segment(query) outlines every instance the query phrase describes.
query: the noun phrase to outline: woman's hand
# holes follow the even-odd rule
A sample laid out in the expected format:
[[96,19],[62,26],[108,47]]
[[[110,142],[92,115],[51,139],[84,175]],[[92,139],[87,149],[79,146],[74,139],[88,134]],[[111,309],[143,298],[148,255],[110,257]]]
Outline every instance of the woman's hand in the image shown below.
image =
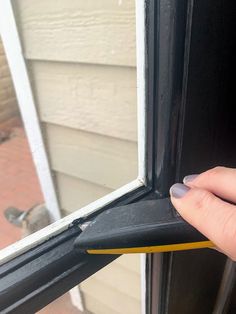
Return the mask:
[[170,190],[171,200],[174,206],[183,218],[197,229],[216,245],[216,247],[233,260],[236,261],[236,206],[221,199],[225,199],[236,204],[236,169],[221,167],[216,167],[198,175],[191,175],[184,178],[184,184],[177,183],[172,186]]

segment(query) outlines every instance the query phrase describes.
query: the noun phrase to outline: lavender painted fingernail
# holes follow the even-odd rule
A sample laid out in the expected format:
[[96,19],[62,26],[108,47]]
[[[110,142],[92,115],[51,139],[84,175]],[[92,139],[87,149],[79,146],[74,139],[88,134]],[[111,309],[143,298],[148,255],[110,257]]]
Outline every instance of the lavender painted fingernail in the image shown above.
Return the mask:
[[200,175],[198,174],[192,174],[194,175],[189,175],[184,177],[183,182],[185,184],[193,181],[194,179],[195,181],[195,177],[196,178]]
[[175,183],[177,184],[172,185],[170,189],[170,195],[175,198],[180,198],[184,197],[184,196],[190,189],[189,187],[185,186],[186,185],[179,183]]

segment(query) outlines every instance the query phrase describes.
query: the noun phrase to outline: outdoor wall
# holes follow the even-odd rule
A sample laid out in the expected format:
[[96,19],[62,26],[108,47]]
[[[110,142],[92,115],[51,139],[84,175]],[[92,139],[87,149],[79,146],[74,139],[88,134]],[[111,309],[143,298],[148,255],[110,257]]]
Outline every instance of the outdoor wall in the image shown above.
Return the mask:
[[[37,106],[50,162],[54,177],[62,212],[66,214],[75,210],[137,178],[137,110],[136,87],[135,4],[135,0],[89,0],[83,1],[73,0],[47,1],[17,0],[13,4],[18,28]],[[140,255],[123,256],[81,284],[87,310],[96,314],[141,313],[140,291]]]
[[14,117],[19,114],[18,111],[17,103],[13,86],[5,54],[1,39],[0,37],[0,129],[1,131],[1,126],[10,119]]

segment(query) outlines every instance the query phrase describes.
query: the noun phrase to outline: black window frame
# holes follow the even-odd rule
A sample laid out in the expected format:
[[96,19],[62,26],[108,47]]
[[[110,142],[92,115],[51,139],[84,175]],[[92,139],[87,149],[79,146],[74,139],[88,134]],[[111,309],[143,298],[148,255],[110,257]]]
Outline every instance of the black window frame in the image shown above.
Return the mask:
[[[217,127],[223,108],[219,105],[208,118],[208,121],[204,119],[204,110],[211,110],[213,98],[202,112],[198,111],[195,102],[189,103],[189,90],[195,83],[188,77],[191,69],[190,58],[194,58],[192,49],[196,47],[191,40],[193,19],[197,16],[201,23],[200,11],[204,23],[209,19],[219,17],[220,1],[190,0],[157,0],[145,0],[146,49],[146,140],[146,156],[147,184],[121,197],[115,201],[89,216],[95,216],[107,208],[131,203],[143,200],[167,197],[169,193],[169,187],[175,182],[181,180],[184,175],[192,172],[204,170],[219,163],[229,166],[235,166],[230,156],[221,153],[216,159],[210,153],[211,148],[218,152],[214,145],[223,143],[221,137],[216,138],[215,132],[208,134],[203,145],[199,142],[207,128],[207,123],[211,123],[211,128]],[[81,231],[78,227],[79,219],[74,221],[66,230],[0,266],[0,313],[32,313],[42,308],[117,258],[119,256],[110,255],[91,256],[77,252],[73,246],[74,241]],[[148,254],[146,260],[146,313],[171,313],[170,298],[174,299],[172,288],[175,284],[173,280],[173,270],[180,259],[186,268],[186,263],[192,263],[196,260],[201,262],[201,256],[211,261],[213,256],[216,260],[216,266],[211,269],[207,268],[208,274],[215,277],[209,288],[215,287],[209,302],[202,301],[208,310],[212,308],[215,301],[225,261],[225,257],[216,252],[202,251],[197,252],[153,254]],[[187,157],[193,148],[188,134],[191,130],[193,141],[199,150],[198,160],[194,163]],[[233,129],[227,128],[222,131],[229,138],[225,146],[227,153],[235,133],[229,133]],[[204,41],[211,38],[212,32],[201,29],[199,33],[199,38]],[[211,68],[206,73],[209,90],[213,85]],[[196,128],[191,128],[190,109],[196,114],[196,119],[192,125]],[[200,56],[204,60],[199,63],[210,61],[207,53]],[[202,278],[194,287],[199,287],[206,278]],[[224,58],[213,60],[212,66]],[[203,92],[203,96],[211,99],[211,95]],[[201,267],[196,270],[196,274],[200,275]],[[195,74],[200,80],[202,73]],[[197,313],[198,307],[190,313]],[[219,92],[218,98],[223,97]],[[188,305],[189,299],[184,303]],[[212,51],[217,48],[213,46]]]

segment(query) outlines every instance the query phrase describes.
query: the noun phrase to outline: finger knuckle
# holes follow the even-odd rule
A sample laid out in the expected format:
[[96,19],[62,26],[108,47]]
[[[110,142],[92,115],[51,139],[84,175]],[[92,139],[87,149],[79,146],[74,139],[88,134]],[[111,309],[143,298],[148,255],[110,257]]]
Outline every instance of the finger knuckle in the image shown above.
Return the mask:
[[202,190],[200,193],[199,191],[195,201],[195,206],[197,210],[202,211],[206,211],[210,206],[211,208],[212,200],[212,196],[208,191]]
[[205,173],[204,171],[204,176],[206,179],[211,181],[218,177],[218,176],[224,172],[225,168],[226,167],[219,166],[217,166],[213,168],[208,170]]

